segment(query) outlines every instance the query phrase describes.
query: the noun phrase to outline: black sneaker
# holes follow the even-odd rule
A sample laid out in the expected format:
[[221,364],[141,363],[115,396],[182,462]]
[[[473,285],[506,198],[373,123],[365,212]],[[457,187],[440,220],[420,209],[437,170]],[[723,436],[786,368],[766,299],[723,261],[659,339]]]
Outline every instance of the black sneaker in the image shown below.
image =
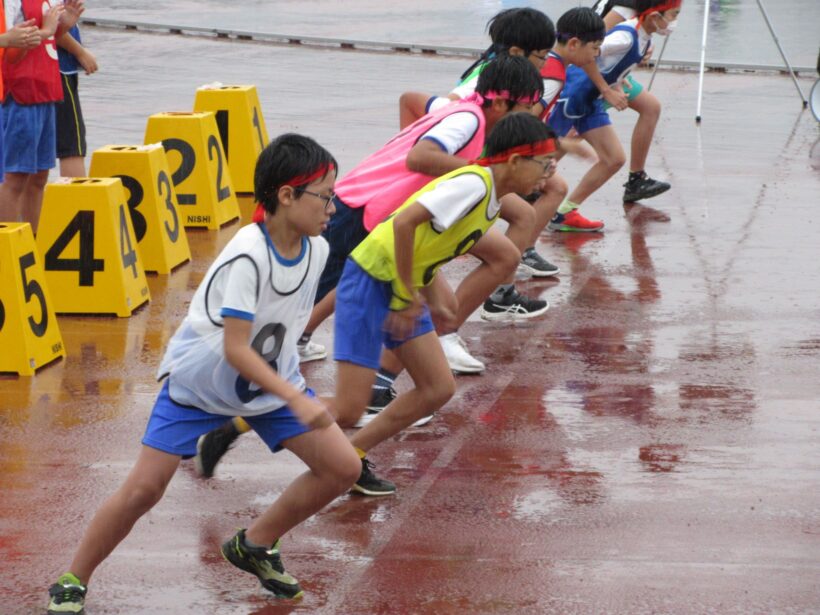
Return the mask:
[[197,453],[194,458],[195,468],[198,475],[204,478],[209,478],[213,477],[216,466],[235,441],[241,434],[230,419],[226,424],[200,437],[197,443]]
[[485,301],[480,313],[481,318],[488,321],[511,320],[521,320],[536,317],[546,312],[549,307],[549,303],[543,300],[530,298],[519,293],[512,287],[500,296],[495,293]]
[[374,387],[372,391],[372,396],[369,405],[365,408],[369,411],[378,412],[382,410],[397,397],[397,393],[394,388],[391,386],[386,388],[378,387]]
[[371,400],[365,411],[354,426],[356,428],[360,428],[365,426],[377,416],[388,405],[397,397],[397,393],[392,386],[387,388],[375,387],[372,390]]
[[650,178],[644,171],[624,184],[625,190],[623,198],[623,202],[633,202],[654,197],[659,195],[667,191],[671,188],[671,184]]
[[364,457],[362,460],[362,470],[359,478],[355,484],[351,487],[351,491],[365,495],[374,496],[393,495],[396,491],[396,486],[391,482],[377,477],[372,471],[373,464]]
[[50,600],[47,611],[48,615],[63,615],[67,614],[76,615],[84,615],[84,602],[87,589],[79,580],[77,577],[70,573],[66,573],[59,578],[49,589]]
[[242,529],[221,547],[221,553],[226,560],[237,567],[256,576],[264,588],[273,593],[279,598],[293,599],[301,597],[303,592],[296,579],[285,571],[280,556],[280,540],[276,541],[270,550],[263,547],[248,547],[245,541],[245,530]]
[[560,271],[558,267],[552,264],[545,259],[536,251],[534,247],[530,247],[523,252],[521,261],[519,267],[526,272],[535,277],[545,277],[557,275]]

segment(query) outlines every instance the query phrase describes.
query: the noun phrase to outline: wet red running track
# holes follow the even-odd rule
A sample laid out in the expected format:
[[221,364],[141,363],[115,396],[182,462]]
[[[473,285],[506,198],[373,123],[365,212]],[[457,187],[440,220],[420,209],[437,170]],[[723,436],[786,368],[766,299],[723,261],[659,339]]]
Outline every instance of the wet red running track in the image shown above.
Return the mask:
[[[655,88],[665,104],[649,172],[674,182],[674,190],[643,205],[624,207],[615,181],[590,200],[588,210],[608,223],[605,237],[544,235],[538,249],[563,269],[559,279],[521,281],[522,288],[549,299],[553,307],[541,320],[515,325],[469,321],[461,331],[472,351],[489,365],[483,377],[459,377],[457,395],[427,427],[411,430],[375,450],[373,460],[400,488],[393,498],[343,497],[285,538],[284,560],[307,594],[296,604],[279,603],[219,557],[218,544],[275,498],[302,465],[286,452],[272,457],[256,437],[244,437],[210,481],[199,480],[185,463],[164,499],[96,572],[88,596],[88,614],[471,613],[820,613],[820,252],[817,234],[820,155],[810,156],[819,134],[815,120],[798,106],[788,77],[707,74],[703,126],[694,127],[696,75],[661,72]],[[28,378],[0,378],[0,612],[10,615],[44,612],[47,586],[65,569],[92,513],[129,471],[158,387],[153,378],[163,349],[211,259],[240,226],[188,233],[194,260],[169,276],[149,276],[152,302],[129,319],[59,317],[68,358]],[[81,82],[92,147],[140,141],[148,114],[190,107],[196,85],[214,80],[258,84],[269,131],[301,130],[318,138],[339,156],[343,172],[395,132],[397,94],[406,89],[446,90],[464,64],[455,60],[308,50],[89,30],[85,39],[98,51],[105,71]],[[332,392],[334,368],[330,361],[305,366],[307,379],[320,393]],[[627,143],[635,117],[619,114],[615,126]],[[464,258],[445,270],[456,281],[472,264]],[[574,182],[584,165],[567,160],[560,171]],[[331,345],[330,326],[324,326],[316,339]]]

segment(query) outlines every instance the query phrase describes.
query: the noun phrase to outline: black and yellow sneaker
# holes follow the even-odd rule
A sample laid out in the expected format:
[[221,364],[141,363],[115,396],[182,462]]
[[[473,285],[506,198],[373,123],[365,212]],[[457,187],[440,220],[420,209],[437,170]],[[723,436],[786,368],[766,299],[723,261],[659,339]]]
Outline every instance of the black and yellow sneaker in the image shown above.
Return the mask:
[[378,496],[391,495],[396,492],[396,486],[390,481],[378,478],[372,471],[373,464],[365,458],[362,458],[362,470],[359,478],[351,488],[352,492],[370,496]]
[[84,602],[87,589],[76,576],[70,573],[65,573],[49,589],[50,600],[47,611],[48,615],[62,615],[66,614],[79,615],[84,615]]
[[297,580],[285,571],[280,556],[280,540],[276,541],[270,550],[263,547],[249,547],[245,541],[245,530],[242,529],[221,547],[221,552],[224,558],[235,566],[256,576],[264,588],[271,592],[278,598],[295,599],[303,596],[303,591],[299,585]]
[[241,434],[232,421],[228,420],[224,425],[205,434],[198,439],[197,446],[197,453],[194,459],[195,468],[198,475],[204,478],[209,478],[213,477],[217,464]]

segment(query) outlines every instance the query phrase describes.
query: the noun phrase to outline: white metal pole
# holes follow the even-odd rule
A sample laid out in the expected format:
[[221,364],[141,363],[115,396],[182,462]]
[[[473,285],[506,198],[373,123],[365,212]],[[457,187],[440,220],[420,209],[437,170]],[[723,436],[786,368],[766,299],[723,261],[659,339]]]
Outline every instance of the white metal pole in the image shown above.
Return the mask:
[[701,110],[703,90],[705,63],[705,59],[707,44],[708,23],[710,7],[710,0],[706,0],[704,8],[704,18],[702,30],[702,40],[699,81],[697,105],[696,117],[695,119],[697,123],[701,123]]
[[664,37],[664,42],[661,49],[660,53],[654,67],[649,84],[647,90],[651,91],[653,83],[655,79],[656,74],[660,65],[668,42],[671,35],[671,33]]
[[774,41],[789,72],[803,104],[803,108],[807,107],[808,103],[798,83],[794,72],[786,56],[778,38],[773,28],[768,15],[761,1],[762,0],[757,0],[758,5]]

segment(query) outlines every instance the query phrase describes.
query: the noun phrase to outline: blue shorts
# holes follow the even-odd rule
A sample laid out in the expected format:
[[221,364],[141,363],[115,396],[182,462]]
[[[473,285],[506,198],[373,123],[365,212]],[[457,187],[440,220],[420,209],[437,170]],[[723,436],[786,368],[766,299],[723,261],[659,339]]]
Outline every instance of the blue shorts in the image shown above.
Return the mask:
[[[198,408],[178,404],[171,399],[168,392],[169,383],[166,379],[156,401],[147,425],[142,444],[170,454],[186,457],[194,456],[197,451],[197,442],[199,437],[223,425],[234,417],[209,413]],[[274,411],[251,417],[242,417],[262,439],[274,453],[282,449],[282,442],[311,430],[299,422],[289,408],[285,406]],[[314,397],[313,390],[307,389],[305,394]]]
[[392,291],[390,283],[377,280],[364,271],[354,260],[348,258],[337,290],[335,316],[334,360],[345,361],[373,369],[379,368],[382,345],[391,350],[412,339],[433,331],[434,327],[427,306],[417,319],[413,333],[407,339],[397,340],[384,330],[384,324],[389,312],[389,303],[392,296]]
[[368,234],[363,223],[364,208],[351,208],[337,197],[333,200],[337,211],[331,218],[323,235],[329,244],[329,252],[326,264],[320,278],[315,301],[318,302],[338,285],[348,256]]
[[596,99],[592,112],[578,117],[570,117],[565,114],[565,108],[566,102],[563,100],[559,100],[549,117],[548,124],[556,133],[560,137],[566,136],[572,128],[575,128],[578,134],[581,135],[593,129],[611,125],[611,120],[604,107],[602,99]]
[[32,174],[56,167],[56,148],[55,103],[44,103],[28,105],[20,105],[9,95],[3,104],[4,146],[4,156],[5,172]]

